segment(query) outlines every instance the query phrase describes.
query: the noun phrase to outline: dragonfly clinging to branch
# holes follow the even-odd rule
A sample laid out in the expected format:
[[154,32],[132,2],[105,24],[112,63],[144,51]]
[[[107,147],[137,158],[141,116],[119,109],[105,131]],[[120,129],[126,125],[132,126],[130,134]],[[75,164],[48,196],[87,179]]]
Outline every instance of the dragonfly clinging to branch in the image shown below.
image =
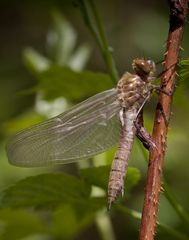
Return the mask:
[[144,128],[137,124],[137,119],[146,101],[150,98],[151,94],[156,87],[152,83],[154,79],[155,69],[155,63],[151,60],[139,59],[135,59],[132,64],[135,74],[126,72],[119,81],[116,88],[108,90],[91,97],[67,111],[57,116],[42,123],[33,126],[19,132],[8,141],[7,148],[7,153],[10,163],[18,166],[31,167],[43,166],[60,163],[62,164],[76,161],[83,159],[89,158],[110,148],[119,142],[118,149],[112,164],[112,168],[110,173],[108,189],[108,203],[110,207],[120,193],[123,193],[124,183],[124,179],[127,169],[128,161],[135,135],[138,134],[150,148],[153,144],[148,134],[144,134]]

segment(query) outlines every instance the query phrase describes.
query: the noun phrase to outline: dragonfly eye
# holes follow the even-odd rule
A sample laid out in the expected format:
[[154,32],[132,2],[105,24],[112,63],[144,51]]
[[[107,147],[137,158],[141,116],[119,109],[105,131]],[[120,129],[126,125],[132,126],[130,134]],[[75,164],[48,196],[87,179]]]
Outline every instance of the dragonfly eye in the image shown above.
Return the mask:
[[146,62],[150,65],[153,65],[153,61],[150,59],[149,58]]
[[156,69],[155,66],[155,62],[150,59],[135,59],[133,62],[133,68],[137,74],[141,76],[150,75],[154,74]]
[[150,72],[155,72],[156,70],[155,62],[153,60],[149,59],[145,62],[147,62],[150,68]]

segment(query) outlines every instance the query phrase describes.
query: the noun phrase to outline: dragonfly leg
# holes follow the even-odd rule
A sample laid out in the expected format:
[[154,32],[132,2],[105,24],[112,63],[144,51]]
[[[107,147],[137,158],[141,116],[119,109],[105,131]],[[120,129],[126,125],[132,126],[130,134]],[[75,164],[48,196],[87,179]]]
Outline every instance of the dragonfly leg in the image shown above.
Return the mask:
[[156,146],[154,142],[153,143],[152,138],[151,136],[145,128],[144,129],[143,122],[142,113],[141,113],[134,122],[136,129],[136,134],[140,141],[143,143],[144,147],[148,149],[149,150],[153,148],[156,148]]
[[173,91],[168,92],[162,89],[161,86],[159,86],[153,85],[153,90],[155,90],[155,92],[159,94],[161,92],[168,96],[172,96],[173,92]]

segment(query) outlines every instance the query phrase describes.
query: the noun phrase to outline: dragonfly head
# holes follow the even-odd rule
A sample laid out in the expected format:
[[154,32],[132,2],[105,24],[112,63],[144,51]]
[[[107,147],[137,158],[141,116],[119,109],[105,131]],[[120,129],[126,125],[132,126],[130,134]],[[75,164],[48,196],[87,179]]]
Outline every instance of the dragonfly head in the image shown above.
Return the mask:
[[156,67],[154,61],[150,60],[151,59],[138,58],[136,59],[134,59],[132,65],[133,68],[136,73],[137,74],[145,79],[149,77],[153,77],[156,71]]

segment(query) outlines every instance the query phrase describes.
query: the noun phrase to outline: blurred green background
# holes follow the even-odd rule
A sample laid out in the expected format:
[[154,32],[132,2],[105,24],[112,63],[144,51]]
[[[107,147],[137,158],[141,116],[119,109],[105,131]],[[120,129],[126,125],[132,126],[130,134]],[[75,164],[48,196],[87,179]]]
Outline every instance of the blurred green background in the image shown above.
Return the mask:
[[[139,221],[134,214],[125,210],[129,208],[141,212],[142,208],[147,164],[147,152],[142,150],[139,141],[135,142],[129,166],[139,169],[141,177],[136,169],[128,175],[128,189],[130,181],[135,178],[123,201],[108,214],[105,209],[105,202],[96,204],[101,207],[92,208],[95,215],[92,217],[86,214],[84,220],[81,225],[80,219],[75,219],[75,208],[82,210],[81,205],[62,204],[58,210],[39,199],[39,204],[31,203],[17,205],[13,202],[18,200],[29,185],[18,185],[15,192],[3,192],[19,180],[29,176],[34,176],[39,174],[57,172],[65,172],[78,175],[78,167],[75,163],[60,167],[27,169],[11,166],[8,162],[5,151],[5,145],[8,137],[19,130],[62,112],[71,106],[97,93],[113,87],[114,84],[109,76],[101,53],[93,37],[84,22],[77,1],[44,0],[38,1],[31,1],[0,1],[0,134],[0,186],[2,199],[0,206],[0,239],[12,240],[19,239],[113,239],[137,239],[139,226]],[[106,35],[120,77],[126,71],[131,71],[132,58],[141,57],[151,58],[156,62],[163,60],[168,30],[169,9],[166,1],[128,1],[118,0],[102,1],[96,0],[95,4],[105,29]],[[164,167],[164,175],[171,191],[171,199],[177,203],[171,205],[171,200],[162,193],[159,207],[159,222],[169,227],[158,227],[156,239],[189,239],[188,227],[189,223],[187,212],[188,211],[189,193],[188,189],[189,177],[188,171],[189,165],[188,157],[189,149],[188,137],[189,133],[189,110],[188,106],[189,94],[189,83],[187,78],[180,78],[176,89],[168,138],[167,152]],[[157,99],[155,96],[145,108],[145,124],[150,132],[152,128],[155,104]],[[106,153],[96,157],[92,162],[92,166],[99,166],[111,163],[116,148]],[[188,41],[189,37],[188,25],[186,26],[181,53],[181,59],[188,59],[189,51]],[[46,180],[43,181],[45,187],[51,186],[52,175],[44,175]],[[79,168],[85,169],[90,166],[91,162],[85,160],[79,164]],[[85,171],[84,175],[93,186],[95,181]],[[101,189],[94,189],[94,195],[101,196]],[[64,190],[64,185],[57,186],[57,191]],[[158,72],[161,73],[161,65],[158,65]],[[181,205],[183,208],[180,214],[178,209]],[[19,188],[21,194],[16,196]],[[42,180],[36,177],[35,181]],[[77,187],[72,189],[77,192]],[[33,209],[37,206],[40,210]],[[90,174],[99,173],[94,171]],[[42,204],[46,206],[44,210]]]

